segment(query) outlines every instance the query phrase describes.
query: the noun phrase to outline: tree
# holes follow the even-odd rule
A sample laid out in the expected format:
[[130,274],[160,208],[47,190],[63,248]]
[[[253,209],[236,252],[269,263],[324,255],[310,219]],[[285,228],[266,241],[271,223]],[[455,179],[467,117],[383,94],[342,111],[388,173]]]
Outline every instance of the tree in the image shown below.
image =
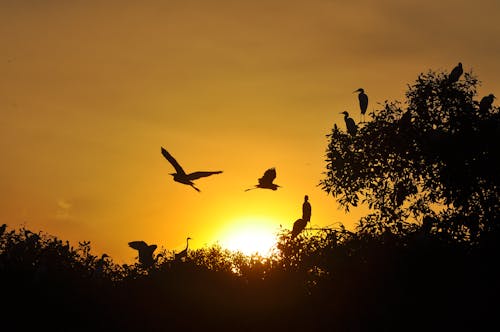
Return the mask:
[[431,229],[454,239],[477,239],[479,235],[497,231],[500,207],[500,121],[499,108],[480,109],[477,99],[477,88],[480,83],[471,73],[465,73],[461,81],[450,83],[446,74],[431,71],[426,74],[420,74],[413,85],[408,85],[405,103],[385,101],[380,109],[370,114],[372,120],[360,127],[358,133],[353,137],[342,131],[335,124],[328,138],[325,178],[319,183],[327,193],[332,194],[346,211],[359,204],[366,204],[370,212],[359,221],[359,229],[380,234],[387,231],[397,232],[425,221],[432,224]]

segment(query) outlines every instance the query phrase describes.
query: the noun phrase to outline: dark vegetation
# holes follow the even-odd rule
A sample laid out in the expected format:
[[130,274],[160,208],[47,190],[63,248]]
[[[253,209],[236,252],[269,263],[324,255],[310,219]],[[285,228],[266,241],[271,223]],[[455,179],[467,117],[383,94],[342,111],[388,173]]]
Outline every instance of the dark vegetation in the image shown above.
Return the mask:
[[46,234],[0,227],[0,276],[2,288],[2,330],[113,331],[225,330],[230,331],[458,331],[499,330],[498,315],[500,307],[500,274],[497,270],[500,261],[499,192],[499,152],[500,132],[499,109],[485,105],[476,99],[477,79],[467,72],[459,81],[450,82],[446,74],[430,72],[419,76],[407,92],[405,103],[387,102],[370,115],[371,121],[359,125],[356,135],[349,135],[335,125],[328,138],[327,171],[321,185],[346,209],[361,204],[369,205],[370,211],[351,232],[342,226],[292,238],[288,230],[279,234],[276,250],[269,258],[249,257],[227,251],[217,246],[190,251],[186,260],[176,260],[164,250],[159,252],[152,266],[147,268],[138,263],[133,265],[117,265],[108,257],[91,255],[90,242],[81,242],[77,248]]

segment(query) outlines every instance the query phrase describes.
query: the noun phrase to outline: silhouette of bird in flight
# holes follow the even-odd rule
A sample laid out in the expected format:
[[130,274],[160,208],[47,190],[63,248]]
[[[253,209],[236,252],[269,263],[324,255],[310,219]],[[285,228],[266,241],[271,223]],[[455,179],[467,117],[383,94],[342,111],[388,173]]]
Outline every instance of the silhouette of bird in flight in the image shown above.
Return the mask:
[[276,177],[276,170],[274,167],[265,171],[263,176],[257,180],[259,183],[253,188],[246,189],[245,191],[249,191],[250,190],[259,188],[266,189],[277,190],[277,188],[281,186],[278,185],[273,183],[273,182]]
[[184,184],[190,185],[192,187],[199,192],[201,191],[193,185],[195,184],[191,181],[204,177],[207,177],[214,174],[219,174],[223,171],[200,171],[187,174],[179,164],[173,157],[169,152],[162,147],[161,150],[162,154],[172,165],[175,169],[177,173],[170,173],[173,177],[174,181]]
[[453,68],[448,77],[448,82],[451,84],[458,81],[460,77],[463,73],[463,69],[462,64],[460,61],[457,66]]
[[479,105],[479,109],[482,114],[484,114],[488,112],[492,106],[493,102],[496,97],[492,94],[490,94],[488,95],[483,97],[480,102]]
[[128,243],[128,245],[132,248],[136,250],[138,250],[139,256],[139,261],[144,267],[148,267],[152,266],[154,262],[153,253],[156,249],[158,245],[152,244],[154,245],[148,245],[146,242],[142,241],[133,241]]
[[358,97],[359,103],[362,119],[364,122],[364,116],[366,112],[368,104],[368,97],[365,93],[363,88],[360,88],[356,90],[352,93],[359,92]]
[[342,112],[339,114],[344,114],[344,119],[348,133],[352,136],[355,136],[357,132],[357,126],[352,118],[349,117],[349,113],[346,111]]
[[175,256],[175,260],[179,261],[180,260],[187,257],[188,249],[188,241],[192,239],[189,237],[187,237],[186,242],[186,248],[180,252],[179,253],[175,253],[174,258]]

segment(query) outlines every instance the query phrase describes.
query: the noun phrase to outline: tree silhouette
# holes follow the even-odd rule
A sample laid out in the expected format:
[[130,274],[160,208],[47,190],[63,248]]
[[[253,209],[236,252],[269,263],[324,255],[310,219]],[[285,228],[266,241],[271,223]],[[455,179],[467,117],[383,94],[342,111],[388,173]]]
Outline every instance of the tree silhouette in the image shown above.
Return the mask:
[[370,208],[369,214],[361,219],[359,225],[360,229],[380,234],[388,231],[394,233],[400,232],[411,223],[421,223],[426,216],[432,220],[432,229],[453,238],[474,239],[483,232],[496,231],[500,204],[500,145],[500,120],[498,107],[481,107],[476,93],[479,82],[473,74],[467,72],[455,84],[449,84],[447,74],[430,71],[426,74],[420,74],[415,82],[409,86],[404,103],[385,101],[381,108],[371,114],[372,120],[360,127],[356,136],[348,135],[335,125],[328,136],[328,143],[325,178],[319,183],[326,192],[333,195],[345,210],[363,203]]

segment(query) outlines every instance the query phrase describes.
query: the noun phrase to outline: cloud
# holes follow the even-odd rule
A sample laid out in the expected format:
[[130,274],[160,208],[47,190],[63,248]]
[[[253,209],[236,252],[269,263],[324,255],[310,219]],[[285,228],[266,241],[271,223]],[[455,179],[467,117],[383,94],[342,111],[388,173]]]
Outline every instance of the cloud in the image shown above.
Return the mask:
[[59,220],[67,220],[72,219],[71,211],[72,207],[72,203],[65,199],[59,199],[57,202],[57,207],[56,211],[55,218]]

